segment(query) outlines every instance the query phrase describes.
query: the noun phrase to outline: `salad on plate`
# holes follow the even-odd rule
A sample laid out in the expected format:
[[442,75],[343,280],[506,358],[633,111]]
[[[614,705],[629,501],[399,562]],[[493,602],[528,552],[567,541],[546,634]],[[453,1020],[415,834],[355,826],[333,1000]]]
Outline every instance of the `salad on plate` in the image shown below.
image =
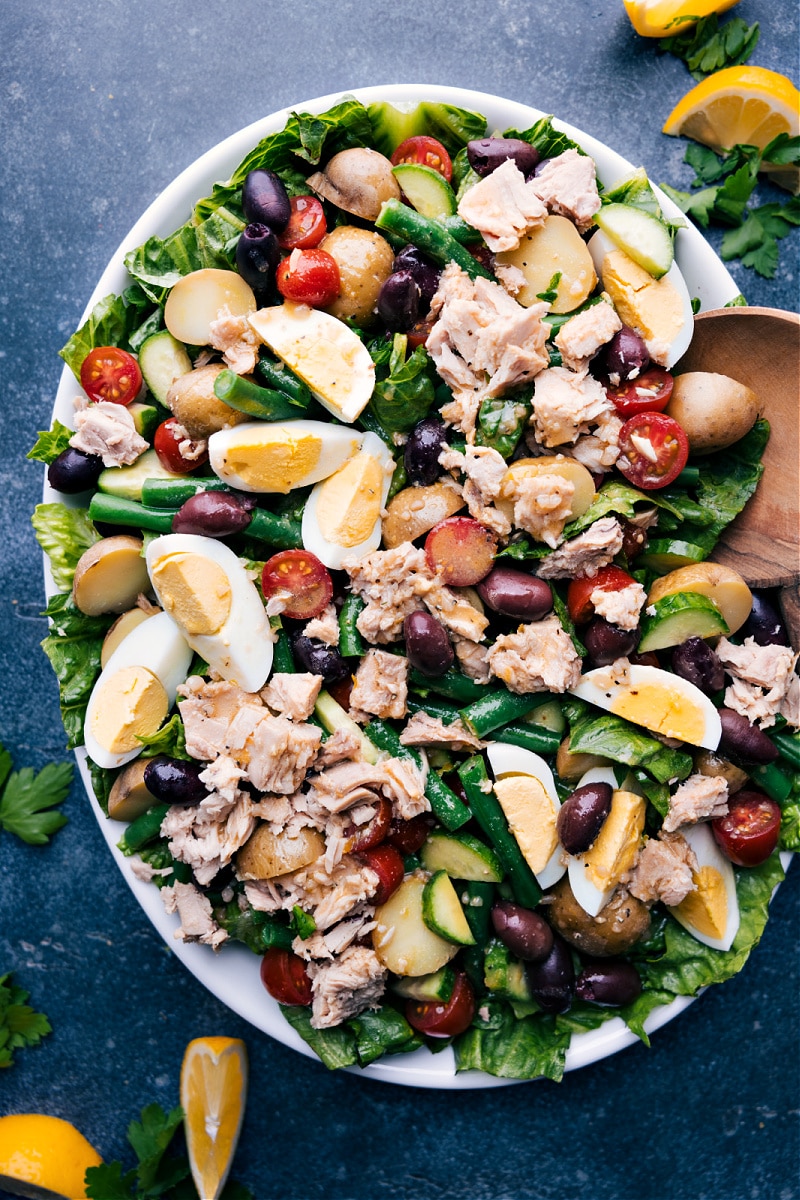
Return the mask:
[[48,493],[32,519],[52,572],[46,652],[57,674],[69,746],[85,748],[94,795],[133,876],[163,903],[173,938],[202,957],[205,979],[224,972],[236,943],[261,976],[252,1005],[275,1008],[328,1067],[367,1066],[385,1057],[452,1047],[455,1068],[507,1079],[561,1078],[571,1043],[616,1017],[645,1042],[659,1012],[738,972],[762,934],[785,852],[800,842],[800,688],[794,652],[773,601],[713,558],[714,545],[757,488],[769,427],[756,394],[726,375],[678,371],[693,330],[693,301],[673,252],[681,232],[642,169],[602,183],[584,146],[546,115],[524,128],[494,129],[478,111],[430,99],[402,112],[386,101],[343,96],[323,112],[298,112],[251,148],[229,179],[198,198],[180,228],[151,235],[124,256],[130,285],[101,299],[61,353],[74,376],[69,400],[28,456],[47,463]]

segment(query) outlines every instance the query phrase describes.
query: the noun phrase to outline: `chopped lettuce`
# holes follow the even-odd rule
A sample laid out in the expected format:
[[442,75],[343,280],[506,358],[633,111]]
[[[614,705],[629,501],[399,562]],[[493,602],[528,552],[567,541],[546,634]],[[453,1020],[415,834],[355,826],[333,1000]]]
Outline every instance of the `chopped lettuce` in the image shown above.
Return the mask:
[[157,732],[148,737],[140,737],[142,748],[141,754],[143,758],[149,758],[164,754],[176,759],[190,760],[191,756],[186,750],[185,728],[180,715],[176,712]]
[[76,566],[82,554],[102,538],[89,518],[87,510],[79,508],[71,508],[60,502],[37,505],[31,518],[38,543],[48,556],[55,585],[62,591],[71,588]]
[[457,1071],[480,1070],[497,1077],[513,1079],[531,1079],[543,1077],[558,1081],[563,1077],[566,1054],[571,1037],[570,1028],[558,1028],[554,1018],[539,1013],[516,1020],[509,1006],[504,1012],[498,1025],[492,1022],[493,1027],[471,1027],[454,1042],[454,1049]]
[[68,448],[70,439],[74,432],[57,420],[54,420],[51,430],[38,432],[36,443],[26,455],[26,459],[42,462],[49,465],[59,457],[61,453]]
[[566,134],[554,128],[552,115],[539,119],[534,125],[521,132],[510,128],[504,132],[503,136],[511,138],[518,138],[527,142],[536,147],[542,159],[556,157],[570,149],[576,149],[581,156],[586,153],[580,145],[574,141]]
[[83,744],[83,730],[86,708],[92,689],[101,671],[100,659],[103,636],[113,618],[85,616],[76,608],[69,593],[60,593],[51,597],[46,613],[53,621],[52,630],[42,643],[42,647],[50,661],[59,683],[61,714],[70,749]]
[[126,289],[122,296],[108,295],[96,304],[87,320],[72,336],[59,353],[78,380],[82,362],[90,350],[98,346],[113,345],[132,351],[137,351],[144,339],[160,327],[161,315],[158,309],[154,310],[154,297],[141,287],[135,285]]
[[490,447],[498,451],[505,459],[510,459],[520,440],[531,411],[531,393],[519,392],[505,397],[488,397],[482,401],[479,410],[476,440],[477,445]]
[[430,375],[431,360],[423,347],[419,346],[405,359],[406,339],[404,335],[397,335],[386,374],[386,368],[380,359],[377,364],[378,377],[369,408],[384,429],[391,433],[408,431],[427,414],[434,400],[434,385]]
[[564,704],[564,710],[570,724],[570,751],[599,755],[635,767],[642,767],[661,783],[686,778],[692,771],[692,757],[680,751],[671,749],[620,717],[609,714],[599,714],[579,700],[572,698]]
[[288,1022],[326,1065],[331,1070],[351,1065],[367,1066],[384,1054],[404,1053],[419,1049],[423,1040],[411,1028],[399,1012],[387,1004],[377,1010],[367,1010],[339,1026],[320,1030],[312,1027],[310,1010],[306,1008],[281,1006],[281,1011]]
[[311,1026],[311,1014],[308,1008],[302,1007],[281,1006],[281,1012],[289,1024],[311,1048],[329,1070],[356,1065],[358,1061],[355,1035],[347,1024],[325,1029],[316,1029]]

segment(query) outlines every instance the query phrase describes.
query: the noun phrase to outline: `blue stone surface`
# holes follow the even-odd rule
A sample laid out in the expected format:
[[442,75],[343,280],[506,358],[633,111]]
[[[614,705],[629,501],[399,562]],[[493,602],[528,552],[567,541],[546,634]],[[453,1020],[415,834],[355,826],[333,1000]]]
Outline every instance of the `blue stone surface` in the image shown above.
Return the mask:
[[[449,1093],[392,1087],[348,1074],[334,1075],[251,1028],[220,1005],[178,962],[151,928],[110,858],[86,798],[77,783],[64,807],[70,822],[47,847],[30,847],[0,832],[0,963],[50,1017],[54,1033],[0,1074],[0,1114],[43,1110],[70,1119],[109,1158],[130,1160],[125,1127],[151,1101],[175,1105],[182,1052],[190,1037],[224,1033],[246,1039],[251,1067],[249,1104],[234,1172],[260,1199],[515,1200],[794,1200],[798,1189],[798,867],[778,892],[762,943],[737,978],[709,992],[652,1040],[554,1083],[537,1083],[480,1092]],[[44,636],[42,563],[28,520],[41,489],[42,469],[23,460],[39,429],[46,428],[62,365],[56,353],[76,326],[97,278],[134,220],[176,174],[217,141],[268,112],[313,96],[361,85],[412,81],[462,85],[525,101],[568,120],[647,168],[654,180],[689,188],[684,142],[661,135],[662,120],[693,82],[682,63],[634,35],[619,0],[408,2],[404,0],[307,0],[294,7],[269,0],[70,3],[4,5],[0,116],[3,143],[0,233],[0,472],[0,535],[2,540],[0,736],[18,765],[40,766],[65,757],[55,682],[38,644]],[[798,11],[794,0],[743,0],[735,14],[762,23],[755,63],[797,77]],[[730,268],[750,303],[795,309],[798,295],[798,233],[783,242],[778,277],[768,282],[735,262]],[[761,200],[787,199],[766,185]]]

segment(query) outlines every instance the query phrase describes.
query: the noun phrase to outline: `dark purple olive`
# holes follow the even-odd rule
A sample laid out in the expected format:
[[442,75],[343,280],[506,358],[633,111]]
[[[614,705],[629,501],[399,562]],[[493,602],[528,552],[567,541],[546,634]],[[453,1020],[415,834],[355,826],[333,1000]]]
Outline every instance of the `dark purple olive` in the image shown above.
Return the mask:
[[722,729],[719,750],[723,755],[728,755],[746,762],[762,764],[774,761],[778,756],[779,752],[777,747],[761,729],[754,725],[743,715],[731,709],[721,708],[719,712]]
[[428,417],[418,422],[410,432],[404,450],[404,464],[408,478],[413,484],[429,485],[434,483],[443,472],[439,464],[439,456],[442,452],[442,445],[446,440],[446,428],[437,417]]
[[645,530],[634,523],[618,517],[618,521],[622,528],[623,534],[622,552],[629,563],[646,549],[647,543],[647,535]]
[[256,169],[248,173],[242,189],[242,204],[247,223],[262,223],[279,233],[285,228],[289,220],[291,209],[289,198],[282,180],[274,172],[263,169]]
[[627,656],[634,651],[639,640],[640,632],[638,628],[631,631],[623,630],[596,615],[583,632],[583,640],[594,666],[602,666],[609,665],[619,658]]
[[780,614],[771,601],[763,592],[753,591],[752,596],[752,606],[750,615],[740,632],[743,638],[752,637],[759,646],[773,645],[789,646],[790,642]]
[[86,453],[73,447],[68,447],[48,466],[47,477],[51,487],[64,494],[77,494],[95,487],[99,477],[104,468],[102,458],[98,455]]
[[549,158],[542,158],[536,165],[533,171],[533,177],[539,177],[552,160]]
[[552,592],[548,584],[543,580],[516,569],[501,566],[493,568],[487,576],[477,584],[477,590],[484,603],[495,612],[513,619],[526,620],[540,620],[553,608]]
[[325,683],[333,683],[350,676],[350,668],[337,649],[318,640],[299,634],[292,639],[292,647],[295,659],[302,670],[322,676]]
[[567,853],[574,855],[587,851],[594,843],[611,809],[613,791],[610,785],[604,782],[597,782],[583,785],[575,790],[563,804],[558,814],[557,829],[559,840]]
[[571,951],[566,943],[560,936],[553,934],[553,947],[548,956],[540,962],[528,963],[526,967],[527,978],[533,997],[544,1012],[555,1014],[566,1012],[570,1007],[574,990],[575,978]]
[[399,251],[393,261],[392,272],[410,271],[420,291],[421,306],[426,310],[438,289],[441,272],[440,268],[429,259],[416,247],[412,245],[408,245]]
[[445,629],[435,617],[427,612],[420,610],[410,614],[405,618],[403,627],[408,660],[412,667],[429,677],[442,676],[454,663],[454,652]]
[[700,637],[691,637],[673,649],[671,660],[671,666],[674,673],[690,682],[707,695],[713,695],[724,687],[724,668],[715,651]]
[[378,314],[390,331],[397,332],[406,332],[412,328],[417,321],[419,313],[420,289],[411,271],[401,270],[389,275],[381,286],[376,305]]
[[540,962],[546,959],[552,950],[554,936],[551,927],[539,914],[510,901],[501,900],[495,903],[491,911],[491,918],[494,931],[506,947],[519,959],[529,962]]
[[472,169],[480,176],[488,175],[508,159],[512,159],[522,174],[526,175],[533,171],[540,159],[539,151],[532,145],[520,139],[498,137],[470,141],[467,146],[467,158]]
[[613,386],[628,382],[639,376],[648,366],[650,359],[646,344],[639,334],[631,328],[623,325],[614,335],[601,352],[600,358],[604,370]]
[[619,1007],[631,1003],[641,994],[642,986],[640,977],[634,965],[624,960],[616,960],[588,964],[582,969],[576,980],[576,994],[580,1000],[606,1007]]
[[262,289],[268,286],[272,281],[275,269],[282,256],[275,232],[264,223],[251,223],[243,230],[236,247],[236,265],[241,276],[253,289]]
[[243,531],[249,525],[256,498],[252,496],[210,490],[198,492],[184,503],[175,515],[172,522],[172,532],[177,533],[193,534],[215,538],[226,537]]
[[207,789],[199,777],[206,764],[193,760],[187,761],[160,755],[150,760],[144,770],[144,783],[148,791],[160,801],[175,805],[197,805],[208,795]]

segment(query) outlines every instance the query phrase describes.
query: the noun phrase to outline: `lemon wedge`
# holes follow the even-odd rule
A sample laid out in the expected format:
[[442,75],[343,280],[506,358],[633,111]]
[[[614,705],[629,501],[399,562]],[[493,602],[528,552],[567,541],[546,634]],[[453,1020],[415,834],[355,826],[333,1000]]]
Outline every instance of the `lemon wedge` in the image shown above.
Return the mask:
[[193,1180],[199,1195],[207,1200],[219,1200],[230,1170],[240,1133],[246,1098],[248,1069],[245,1045],[240,1039],[219,1036],[194,1039],[187,1045],[181,1069],[180,1099],[184,1112],[184,1123],[189,1161]]
[[786,76],[758,66],[734,66],[715,73],[692,88],[674,108],[663,127],[664,134],[688,137],[716,150],[726,150],[739,143],[754,145],[762,149],[781,132],[795,137],[800,130],[800,93]]
[[679,34],[692,27],[697,21],[714,13],[722,13],[737,4],[739,0],[623,0],[627,14],[636,32],[645,37],[661,37]]
[[0,1118],[0,1188],[13,1195],[26,1197],[30,1200],[82,1200],[86,1196],[84,1177],[87,1168],[102,1165],[102,1158],[77,1129],[64,1119],[42,1114],[11,1114]]

